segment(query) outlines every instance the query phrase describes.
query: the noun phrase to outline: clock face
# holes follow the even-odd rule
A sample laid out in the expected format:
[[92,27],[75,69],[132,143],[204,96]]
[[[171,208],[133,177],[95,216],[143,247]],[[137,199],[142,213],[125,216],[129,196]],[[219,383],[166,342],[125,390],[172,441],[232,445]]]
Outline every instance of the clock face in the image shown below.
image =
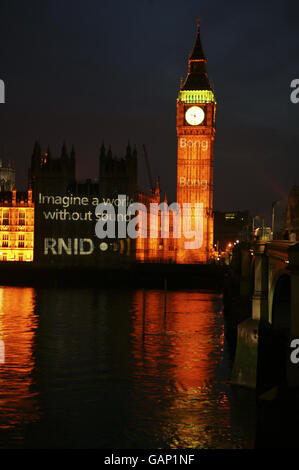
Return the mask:
[[185,116],[187,123],[194,126],[196,125],[200,125],[203,121],[205,117],[205,114],[202,108],[197,106],[191,106],[186,112]]

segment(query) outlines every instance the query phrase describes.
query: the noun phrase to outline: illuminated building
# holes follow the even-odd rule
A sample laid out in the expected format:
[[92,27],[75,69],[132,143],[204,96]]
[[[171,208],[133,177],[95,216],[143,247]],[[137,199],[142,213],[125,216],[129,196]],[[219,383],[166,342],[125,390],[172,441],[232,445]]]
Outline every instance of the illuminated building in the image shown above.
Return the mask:
[[[144,217],[139,217],[139,236],[136,241],[136,260],[139,262],[152,262],[161,263],[175,261],[175,248],[174,241],[171,237],[173,230],[172,221],[172,217],[169,217],[169,226],[170,238],[162,238],[162,211],[158,210],[156,205],[160,205],[161,199],[159,181],[157,180],[155,189],[152,192],[152,194],[138,193],[138,202],[144,205],[147,211],[145,216],[146,220],[146,227],[144,224]],[[155,205],[156,209],[151,209],[151,204]],[[167,204],[166,194],[163,202]]]
[[[161,200],[159,180],[157,180],[155,188],[150,195],[142,192],[138,192],[138,202],[142,204],[146,207],[146,213],[145,218],[139,216],[139,236],[136,241],[136,260],[139,262],[174,263],[176,259],[176,242],[178,241],[173,238],[173,217],[172,212],[163,212],[161,206]],[[163,218],[163,213],[166,215],[167,222],[169,230],[169,237],[167,238],[162,236],[163,223],[166,223]],[[167,205],[168,203],[166,195],[165,195],[163,203]],[[144,224],[144,220],[146,220],[146,224]]]
[[24,192],[18,192],[14,190],[10,192],[0,192],[0,219],[1,223],[0,228],[0,261],[19,262],[33,262],[34,235],[34,205],[32,199],[32,191]]
[[150,235],[150,223],[157,225],[154,228],[158,230],[158,221],[151,221],[149,216],[149,212],[150,204],[160,204],[160,188],[157,182],[155,190],[152,194],[148,194],[140,192],[138,195],[138,202],[142,204],[146,207],[147,211],[146,216],[146,226],[144,223],[144,219],[142,215],[140,215],[139,220],[139,225],[138,229],[139,235],[136,241],[136,261],[143,262],[156,261],[158,257],[159,247],[159,238],[152,238]]
[[[137,245],[139,249],[137,255],[138,261],[167,262],[172,262],[188,264],[199,263],[206,263],[214,254],[213,241],[214,230],[213,211],[213,163],[215,128],[216,104],[214,93],[207,74],[207,60],[203,52],[200,35],[200,26],[199,22],[195,45],[189,59],[187,79],[182,83],[177,101],[177,136],[178,140],[177,161],[177,201],[182,212],[181,229],[181,234],[180,238],[174,238],[173,227],[174,218],[170,214],[170,239],[161,239],[161,210],[158,215],[157,220],[159,227],[156,238],[148,242],[138,240]],[[186,241],[192,241],[192,237],[186,237],[184,225],[189,226],[189,231],[194,233],[197,229],[201,217],[196,211],[196,204],[202,204],[202,229],[203,239],[200,247],[193,249],[186,249]],[[139,196],[139,202],[145,203],[148,210],[152,200],[144,201],[144,197]],[[190,204],[190,214],[183,214],[184,204]],[[154,223],[148,217],[147,222],[148,226]],[[153,194],[153,198],[157,203],[157,194]],[[142,226],[140,232],[144,232]]]
[[[117,265],[131,261],[146,262],[206,263],[213,255],[213,151],[215,131],[216,102],[206,69],[207,61],[202,48],[200,35],[199,23],[195,45],[189,58],[188,73],[180,88],[177,103],[177,135],[178,139],[177,162],[177,200],[182,212],[179,237],[175,238],[173,212],[166,221],[158,207],[161,202],[159,185],[149,194],[138,191],[137,176],[138,170],[136,149],[132,150],[129,144],[123,158],[117,158],[102,145],[99,161],[99,178],[78,184],[75,173],[76,162],[74,149],[69,154],[64,143],[60,158],[53,158],[49,148],[46,153],[42,153],[39,143],[35,144],[29,172],[29,183],[31,190],[26,201],[19,201],[14,191],[11,200],[3,201],[1,209],[2,224],[1,228],[2,260],[21,261],[33,261],[33,244],[35,263],[46,266],[84,266]],[[119,207],[118,195],[126,195],[129,201],[143,203],[147,210],[146,224],[141,220],[139,227],[140,235],[136,242],[127,236],[117,234],[113,239],[95,236],[95,209],[102,202]],[[186,242],[190,242],[202,219],[201,240],[198,247],[187,248]],[[74,203],[65,208],[63,197],[86,200],[86,203]],[[169,236],[162,237],[163,224],[169,224]],[[196,205],[202,205],[202,218],[196,211]],[[183,213],[186,204],[190,205],[190,214]],[[189,226],[190,238],[185,230],[186,220]],[[155,205],[156,215],[150,211],[151,204]],[[20,214],[25,218],[25,223],[19,224]]]
[[[137,196],[137,152],[128,145],[123,159],[113,156],[111,148],[107,149],[102,145],[99,158],[99,177],[93,180],[89,179],[83,182],[77,182],[75,174],[76,160],[74,148],[69,153],[65,143],[58,158],[52,155],[50,149],[43,153],[38,141],[34,148],[29,172],[30,184],[33,190],[33,200],[35,204],[34,257],[36,263],[41,266],[81,266],[88,267],[119,266],[135,260],[135,242],[128,238],[98,239],[95,235],[95,210],[98,204],[105,202],[110,203],[117,209],[118,195],[124,194],[131,200],[135,201]],[[65,199],[76,202],[65,203]],[[80,204],[80,200],[86,200],[85,204]]]
[[198,21],[198,30],[195,45],[189,59],[187,79],[182,83],[177,101],[177,132],[178,142],[177,165],[177,202],[182,206],[186,203],[191,204],[191,230],[195,229],[195,203],[203,203],[203,243],[200,249],[193,250],[184,250],[184,237],[178,240],[176,262],[181,263],[190,263],[207,262],[213,252],[213,162],[215,127],[216,103],[212,87],[208,78],[206,65],[207,61],[202,48],[200,34],[200,24]]

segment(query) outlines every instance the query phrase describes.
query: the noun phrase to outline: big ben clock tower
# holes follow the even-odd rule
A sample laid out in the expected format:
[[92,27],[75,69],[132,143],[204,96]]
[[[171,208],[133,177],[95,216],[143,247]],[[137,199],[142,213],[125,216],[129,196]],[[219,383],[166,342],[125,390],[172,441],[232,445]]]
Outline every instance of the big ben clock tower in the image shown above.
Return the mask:
[[203,51],[200,36],[200,24],[198,20],[198,30],[195,45],[189,59],[187,76],[180,89],[177,101],[177,132],[178,142],[177,165],[177,201],[183,209],[184,204],[191,203],[191,230],[195,230],[196,219],[199,215],[195,208],[196,203],[202,203],[202,234],[200,247],[193,249],[186,249],[186,238],[182,235],[177,244],[177,263],[206,263],[212,254],[213,248],[213,153],[215,130],[216,103],[213,90],[209,81],[206,68],[207,60]]

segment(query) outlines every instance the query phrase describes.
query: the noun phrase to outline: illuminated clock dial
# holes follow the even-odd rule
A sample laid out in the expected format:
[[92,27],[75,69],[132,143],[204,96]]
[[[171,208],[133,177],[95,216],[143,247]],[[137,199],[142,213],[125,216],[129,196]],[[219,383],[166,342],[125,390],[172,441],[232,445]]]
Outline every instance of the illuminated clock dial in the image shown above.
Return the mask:
[[187,123],[194,126],[196,125],[200,125],[203,121],[205,117],[205,114],[202,108],[197,106],[191,106],[186,112],[185,116]]

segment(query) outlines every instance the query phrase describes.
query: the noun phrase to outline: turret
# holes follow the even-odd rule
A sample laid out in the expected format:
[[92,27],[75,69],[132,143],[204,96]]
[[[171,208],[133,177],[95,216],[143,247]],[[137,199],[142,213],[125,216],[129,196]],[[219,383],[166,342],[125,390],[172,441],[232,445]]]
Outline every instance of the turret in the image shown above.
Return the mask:
[[61,159],[64,160],[68,160],[68,154],[66,145],[65,141],[64,141],[61,152]]
[[71,153],[71,155],[70,156],[72,161],[75,162],[76,153],[75,152],[74,146],[72,146]]
[[188,73],[186,79],[181,83],[179,97],[179,101],[188,102],[215,102],[215,99],[213,91],[207,72],[207,59],[204,53],[201,41],[200,22],[199,18],[197,26],[197,32],[195,44],[189,57],[188,66]]
[[100,161],[104,161],[106,156],[106,151],[104,143],[104,141],[103,141],[101,146],[100,153]]
[[40,161],[41,157],[41,149],[39,141],[36,141],[34,145],[34,147],[31,160],[31,164],[32,168],[37,168],[35,167],[39,166]]
[[130,160],[132,157],[132,152],[130,142],[128,142],[128,144],[126,152],[126,157],[124,157],[128,160]]
[[158,199],[160,199],[160,185],[159,178],[156,179],[156,184],[154,192],[155,197]]

